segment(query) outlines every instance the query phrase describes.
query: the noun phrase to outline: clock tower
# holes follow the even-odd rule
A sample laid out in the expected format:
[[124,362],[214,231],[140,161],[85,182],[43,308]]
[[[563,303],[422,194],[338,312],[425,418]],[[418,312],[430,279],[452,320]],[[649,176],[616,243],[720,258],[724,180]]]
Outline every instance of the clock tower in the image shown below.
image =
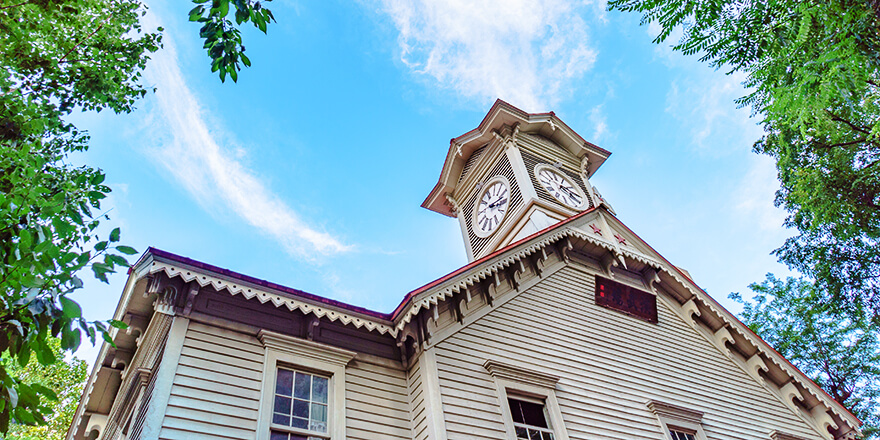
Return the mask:
[[439,180],[422,206],[438,213],[458,218],[469,261],[475,260],[583,211],[606,203],[588,180],[611,153],[584,140],[553,113],[527,113],[498,99],[478,127],[452,140]]

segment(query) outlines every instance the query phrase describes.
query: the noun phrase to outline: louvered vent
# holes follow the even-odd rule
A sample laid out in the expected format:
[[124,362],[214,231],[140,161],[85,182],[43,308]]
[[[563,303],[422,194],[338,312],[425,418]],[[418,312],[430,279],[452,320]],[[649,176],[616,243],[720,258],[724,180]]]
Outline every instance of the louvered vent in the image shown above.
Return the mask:
[[[522,149],[521,154],[533,185],[536,189],[537,196],[546,201],[555,203],[559,203],[538,181],[534,171],[537,165],[548,162]],[[558,169],[558,170],[570,178],[582,191],[585,195],[588,203],[587,208],[595,206],[593,201],[590,197],[589,193],[584,186],[581,177],[564,166]]]
[[459,183],[464,180],[467,175],[475,166],[486,149],[488,144],[479,148],[473,152],[466,162],[464,166],[461,174],[459,179]]
[[[487,175],[487,180],[499,174],[507,178],[511,185],[511,195],[509,207],[505,221],[516,211],[523,205],[523,199],[519,189],[510,163],[506,155],[502,155],[499,161]],[[478,237],[474,232],[473,222],[474,209],[477,199],[482,191],[475,191],[464,205],[465,220],[467,224],[467,229],[474,256],[482,255],[481,253],[494,236],[494,235],[484,238]]]
[[567,156],[571,153],[563,147],[544,136],[540,134],[536,133],[520,133],[533,142],[537,143],[550,148],[558,152]]

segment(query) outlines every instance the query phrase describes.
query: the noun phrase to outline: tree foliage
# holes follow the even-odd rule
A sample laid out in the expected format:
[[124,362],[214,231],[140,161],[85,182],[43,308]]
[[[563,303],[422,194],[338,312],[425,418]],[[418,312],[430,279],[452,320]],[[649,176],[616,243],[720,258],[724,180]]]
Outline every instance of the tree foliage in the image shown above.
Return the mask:
[[[135,249],[119,244],[119,228],[102,237],[97,231],[101,220],[107,218],[100,205],[110,190],[104,183],[105,175],[100,169],[70,164],[71,156],[88,148],[88,135],[64,119],[74,110],[129,112],[146,91],[139,81],[149,54],[160,47],[159,33],[145,32],[139,23],[145,7],[133,0],[34,0],[1,3],[0,14],[0,196],[0,353],[10,361],[0,364],[0,432],[6,432],[11,421],[22,424],[40,423],[45,420],[39,398],[55,395],[50,388],[8,366],[10,362],[27,367],[33,358],[44,367],[55,363],[60,355],[49,342],[57,337],[62,350],[74,351],[83,339],[109,338],[109,327],[103,322],[87,322],[82,316],[80,306],[68,295],[84,285],[77,274],[86,267],[102,282],[118,267],[129,265],[123,255],[135,254]],[[111,320],[110,325],[121,327],[125,325]]]
[[[268,24],[275,20],[271,11],[263,6],[260,1],[248,0],[192,0],[197,6],[190,11],[189,20],[201,23],[200,36],[204,41],[204,47],[212,61],[211,72],[216,72],[224,83],[227,73],[236,83],[241,64],[250,67],[252,62],[245,54],[245,47],[242,42],[241,33],[238,26],[249,21],[259,30],[266,34]],[[234,16],[235,24],[228,18],[230,7],[234,7]]]
[[878,330],[866,317],[854,319],[848,314],[843,314],[836,308],[820,305],[823,293],[816,290],[814,284],[802,279],[788,278],[783,281],[769,274],[763,283],[749,285],[755,293],[753,303],[745,301],[737,292],[729,296],[744,305],[741,318],[751,329],[826,391],[829,395],[863,421],[863,433],[870,438],[880,437],[880,344]]
[[15,376],[20,378],[27,382],[36,382],[53,391],[58,398],[53,400],[45,399],[40,403],[45,407],[47,425],[33,425],[13,424],[4,439],[9,440],[64,440],[75,415],[87,376],[87,366],[85,361],[77,358],[65,360],[59,339],[51,339],[48,344],[58,361],[50,365],[42,365],[33,358],[24,368],[6,358],[4,365]]
[[774,157],[782,186],[775,201],[790,213],[785,225],[797,228],[800,234],[786,241],[776,252],[783,262],[816,280],[822,291],[830,293],[836,303],[852,312],[869,311],[880,324],[880,143],[880,94],[880,1],[824,0],[610,0],[609,8],[643,13],[643,23],[658,23],[662,31],[654,41],[660,43],[681,30],[682,36],[674,48],[686,55],[698,54],[713,67],[746,73],[745,86],[752,91],[737,102],[751,107],[762,119],[765,135],[754,144],[755,151]]

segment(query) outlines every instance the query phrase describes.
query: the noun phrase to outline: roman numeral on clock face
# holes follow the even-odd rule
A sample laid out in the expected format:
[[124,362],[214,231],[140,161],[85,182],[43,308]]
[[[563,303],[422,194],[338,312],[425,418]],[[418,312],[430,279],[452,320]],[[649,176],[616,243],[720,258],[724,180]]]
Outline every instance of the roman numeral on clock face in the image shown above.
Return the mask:
[[583,197],[578,189],[567,179],[557,172],[550,169],[542,169],[538,174],[538,181],[547,192],[562,203],[573,208],[577,208],[581,206],[583,202]]

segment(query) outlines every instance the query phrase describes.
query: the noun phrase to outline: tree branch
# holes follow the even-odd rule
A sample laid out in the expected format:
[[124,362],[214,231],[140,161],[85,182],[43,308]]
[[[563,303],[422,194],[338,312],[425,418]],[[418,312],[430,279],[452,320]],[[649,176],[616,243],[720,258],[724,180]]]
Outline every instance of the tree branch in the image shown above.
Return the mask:
[[4,6],[0,7],[0,10],[2,10],[14,8],[22,6],[27,4],[31,2],[28,1],[25,1],[14,5]]
[[114,16],[111,14],[106,17],[94,30],[85,37],[79,41],[60,58],[58,62],[59,64],[64,63],[67,56],[71,53],[84,42],[91,38],[94,35],[103,28],[104,24]]
[[854,125],[853,123],[841,117],[836,115],[829,110],[825,110],[831,117],[833,121],[841,122],[849,126],[852,130],[857,131],[864,134],[870,134],[870,131],[866,130],[865,128]]

